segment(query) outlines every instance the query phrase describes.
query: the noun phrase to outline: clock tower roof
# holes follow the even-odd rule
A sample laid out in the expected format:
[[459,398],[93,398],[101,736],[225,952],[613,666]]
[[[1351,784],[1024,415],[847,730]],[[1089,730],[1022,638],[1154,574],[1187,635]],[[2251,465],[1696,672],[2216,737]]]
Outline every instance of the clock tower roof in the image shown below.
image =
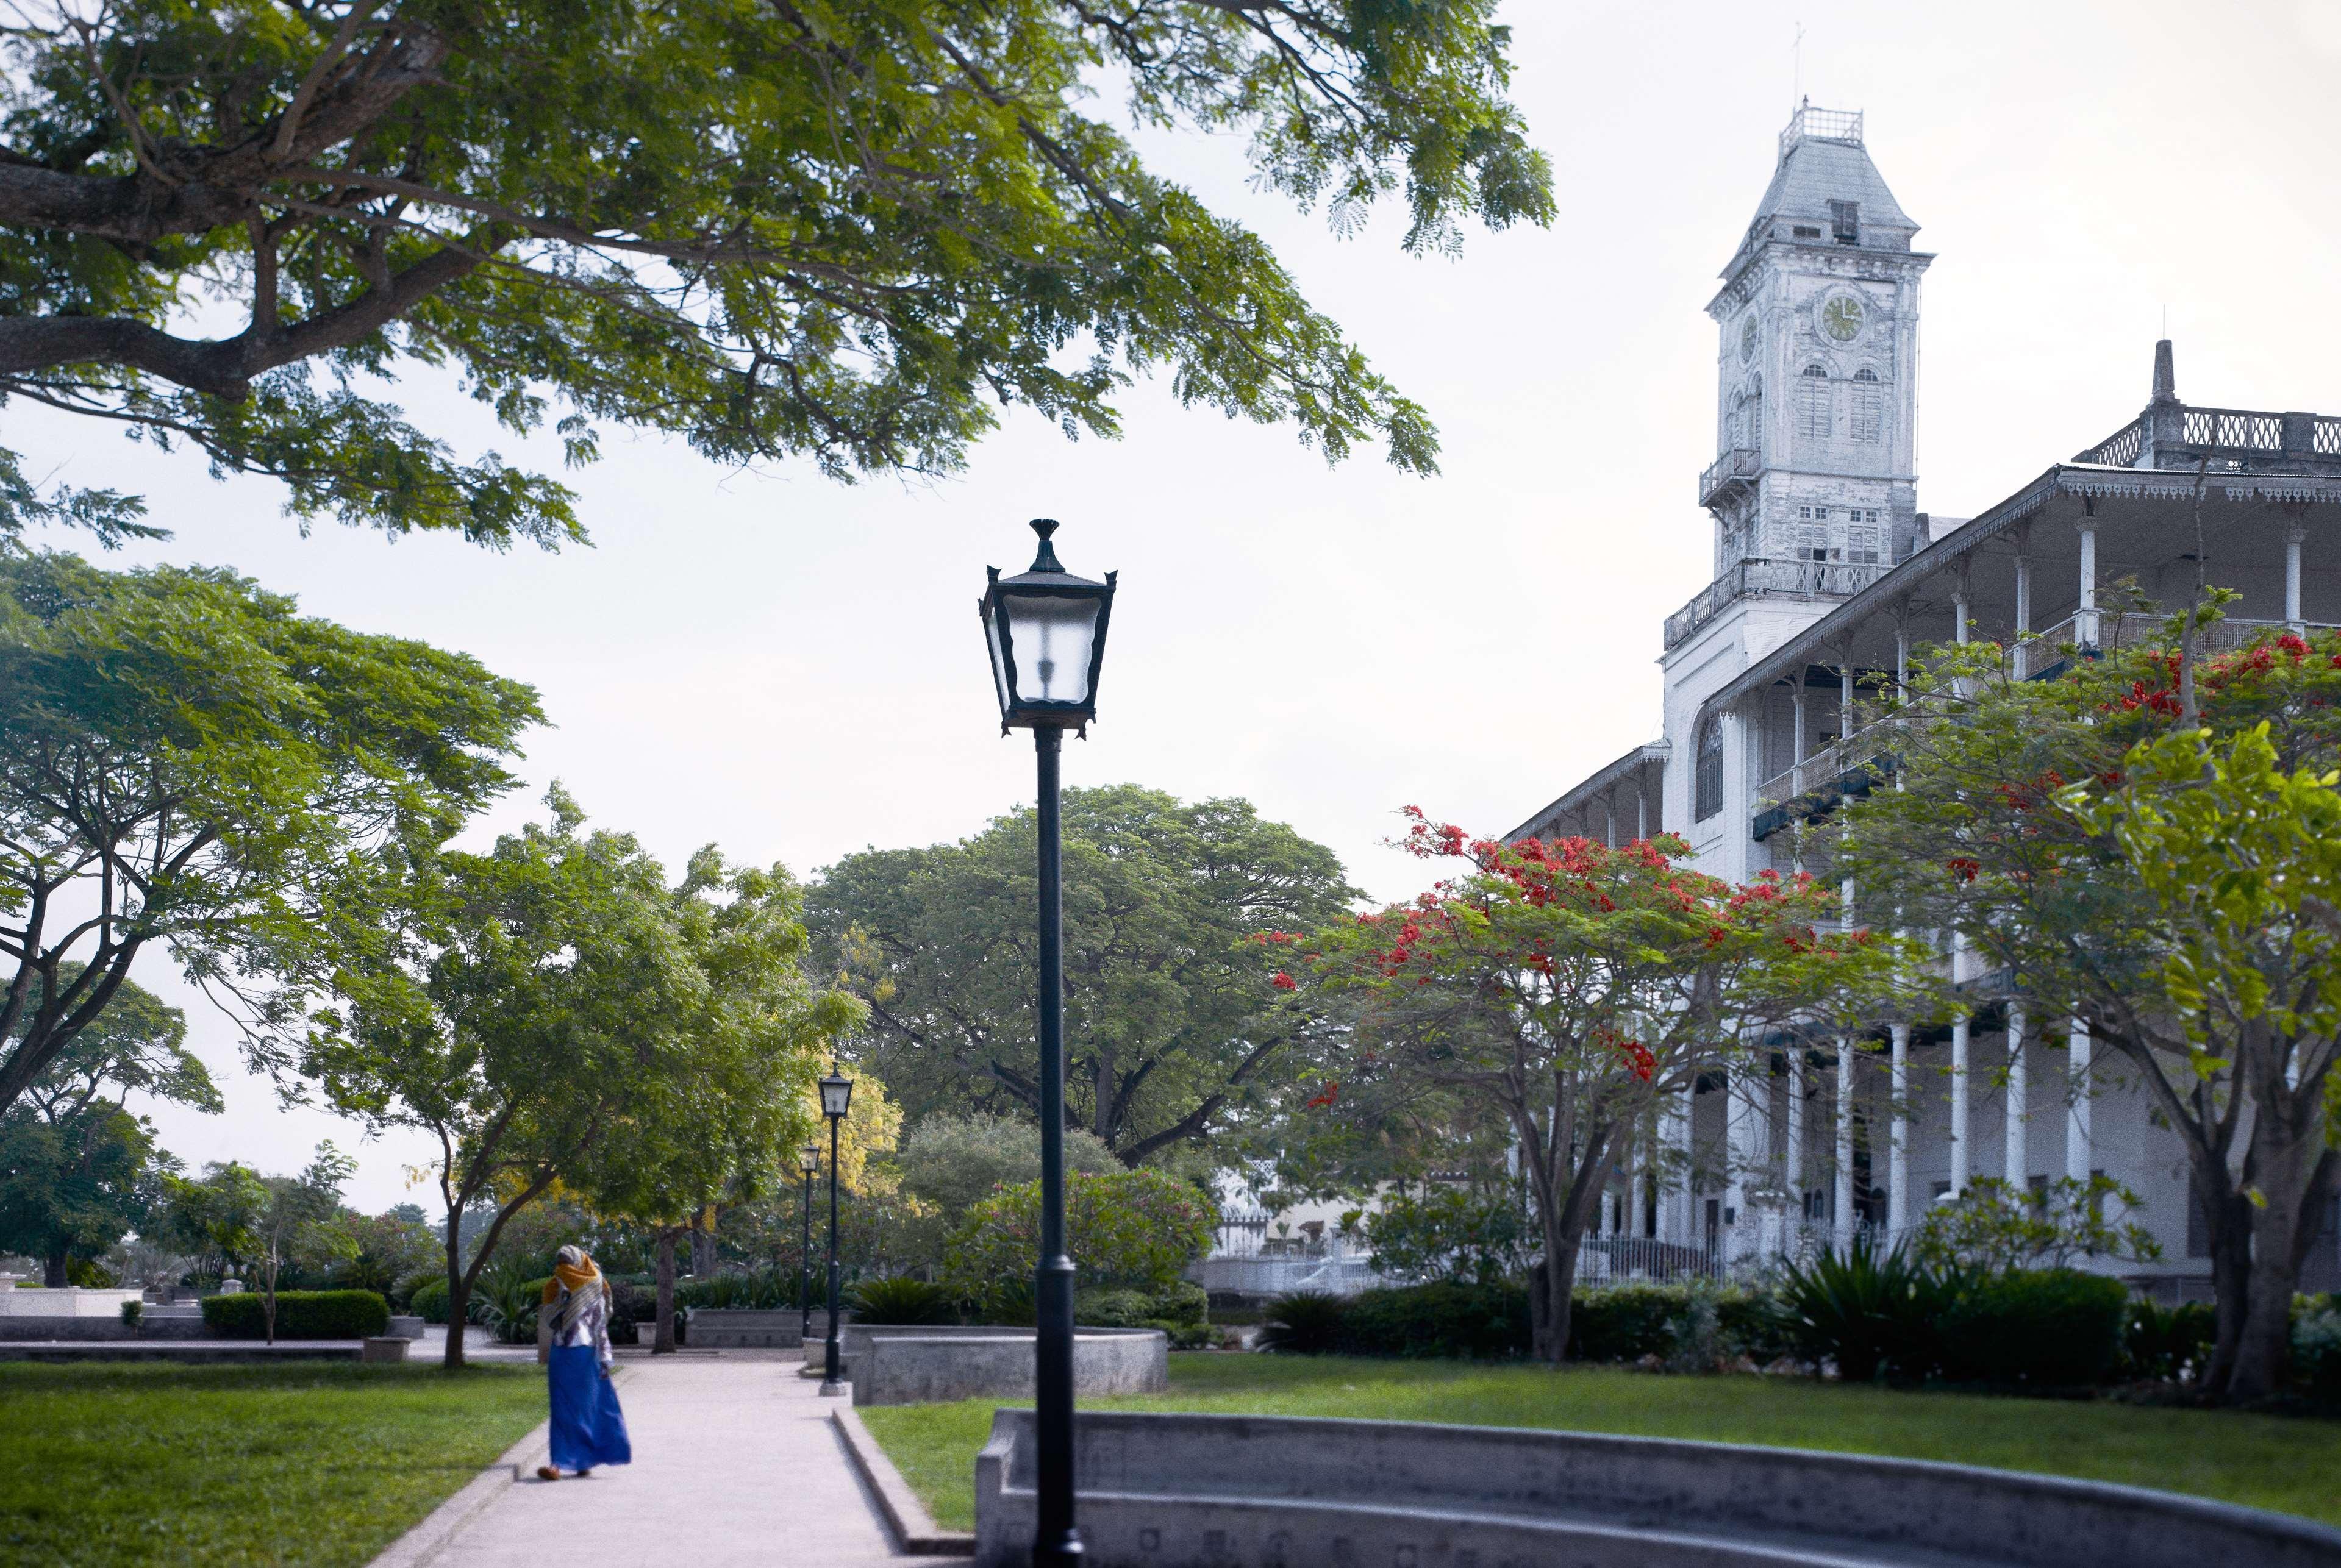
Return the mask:
[[1908,253],[1918,226],[1902,211],[1863,145],[1863,114],[1815,108],[1808,103],[1799,105],[1780,134],[1776,168],[1736,255],[1721,275],[1731,279],[1768,241]]

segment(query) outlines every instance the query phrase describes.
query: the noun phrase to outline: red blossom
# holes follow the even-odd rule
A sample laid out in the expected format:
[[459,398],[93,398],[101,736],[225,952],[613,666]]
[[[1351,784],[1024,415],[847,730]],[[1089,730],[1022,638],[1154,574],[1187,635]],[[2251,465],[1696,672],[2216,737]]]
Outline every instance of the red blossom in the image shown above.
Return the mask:
[[1305,1108],[1310,1110],[1325,1109],[1333,1106],[1338,1098],[1340,1084],[1337,1081],[1329,1081],[1320,1094],[1306,1102]]
[[1280,970],[1271,978],[1271,985],[1277,989],[1289,992],[1298,990],[1298,983],[1287,973]]

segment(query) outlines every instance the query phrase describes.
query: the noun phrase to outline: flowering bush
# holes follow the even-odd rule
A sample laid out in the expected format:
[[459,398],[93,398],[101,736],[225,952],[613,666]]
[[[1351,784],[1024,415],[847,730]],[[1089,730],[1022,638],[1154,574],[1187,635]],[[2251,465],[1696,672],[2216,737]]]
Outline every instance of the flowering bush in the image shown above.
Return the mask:
[[[1159,1171],[1142,1169],[1102,1174],[1071,1172],[1066,1176],[1067,1241],[1079,1285],[1156,1289],[1168,1286],[1210,1246],[1218,1218],[1216,1207],[1198,1188]],[[1005,1292],[1029,1291],[1039,1255],[1041,1184],[1035,1181],[1005,1190],[974,1206],[945,1251],[944,1278],[964,1299],[988,1304]]]

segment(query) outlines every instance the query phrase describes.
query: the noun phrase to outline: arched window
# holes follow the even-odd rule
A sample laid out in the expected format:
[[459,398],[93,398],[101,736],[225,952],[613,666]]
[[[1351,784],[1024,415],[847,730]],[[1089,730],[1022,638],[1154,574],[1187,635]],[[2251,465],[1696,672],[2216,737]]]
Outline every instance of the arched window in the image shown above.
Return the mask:
[[1883,402],[1879,379],[1874,370],[1865,366],[1855,372],[1850,391],[1848,415],[1848,438],[1855,442],[1876,443],[1882,440]]
[[1826,370],[1818,363],[1808,365],[1800,373],[1798,409],[1798,433],[1803,438],[1827,440],[1832,433],[1832,409],[1831,392]]
[[1716,816],[1722,809],[1723,781],[1723,739],[1719,716],[1709,716],[1701,722],[1698,734],[1694,779],[1694,820],[1703,821]]

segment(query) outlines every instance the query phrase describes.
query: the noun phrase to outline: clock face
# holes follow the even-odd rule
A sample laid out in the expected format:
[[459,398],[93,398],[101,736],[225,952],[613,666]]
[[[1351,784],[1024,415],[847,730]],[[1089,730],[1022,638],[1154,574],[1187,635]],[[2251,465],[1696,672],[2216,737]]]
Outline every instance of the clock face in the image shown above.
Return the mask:
[[1758,322],[1751,312],[1744,320],[1740,333],[1739,352],[1743,362],[1753,358],[1758,345]]
[[1849,342],[1860,333],[1864,319],[1864,309],[1858,299],[1847,295],[1838,295],[1826,302],[1821,312],[1821,324],[1828,336],[1838,342]]

